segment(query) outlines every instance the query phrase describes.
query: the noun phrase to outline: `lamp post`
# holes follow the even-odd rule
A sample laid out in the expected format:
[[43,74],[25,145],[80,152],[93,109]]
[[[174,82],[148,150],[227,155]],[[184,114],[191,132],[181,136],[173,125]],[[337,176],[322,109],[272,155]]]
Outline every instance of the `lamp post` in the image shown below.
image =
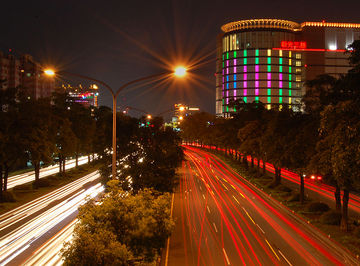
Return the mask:
[[102,81],[89,77],[85,75],[77,74],[64,71],[55,72],[54,70],[48,69],[44,70],[44,73],[49,76],[53,76],[57,74],[76,77],[93,81],[104,86],[111,93],[113,102],[113,116],[112,121],[113,119],[112,138],[112,178],[116,178],[116,116],[117,98],[120,92],[125,88],[135,83],[154,78],[168,75],[173,74],[178,77],[182,77],[186,75],[186,67],[179,66],[172,72],[164,72],[143,77],[133,80],[124,84],[115,91],[106,83]]

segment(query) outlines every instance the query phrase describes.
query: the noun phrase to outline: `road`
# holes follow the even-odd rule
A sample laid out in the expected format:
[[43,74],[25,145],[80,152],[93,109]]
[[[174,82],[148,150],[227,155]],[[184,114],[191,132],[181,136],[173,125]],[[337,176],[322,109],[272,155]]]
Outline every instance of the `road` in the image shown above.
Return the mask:
[[[30,182],[35,180],[35,175],[34,171],[30,171],[30,172],[9,177],[8,180],[8,184],[7,188],[9,189],[15,186]],[[41,178],[58,173],[59,169],[59,165],[50,165],[52,166],[45,167],[40,169],[40,178]],[[70,169],[74,167],[75,167],[75,159],[71,159],[73,160],[68,160],[66,163],[66,169]],[[86,156],[82,156],[84,157],[79,157],[78,161],[78,165],[80,165],[84,164],[88,162],[88,157]]]
[[66,185],[0,216],[0,265],[18,265],[26,263],[30,265],[34,263],[37,265],[53,265],[61,262],[57,253],[61,249],[63,241],[70,237],[76,217],[78,207],[85,203],[87,197],[93,198],[105,189],[99,182],[99,173],[96,171]]
[[170,239],[168,253],[162,261],[166,265],[308,265],[358,265],[359,261],[341,247],[304,220],[299,217],[241,177],[217,157],[213,155],[196,148],[187,147],[186,152],[187,161],[183,163],[179,191],[175,194],[174,209],[174,216],[176,220],[175,231]]
[[[304,182],[305,189],[305,193],[309,195],[312,198],[326,203],[333,208],[335,208],[335,201],[334,197],[335,187],[331,186],[324,183],[308,179],[305,179]],[[287,169],[281,169],[282,182],[292,188],[299,191],[300,181],[299,175]],[[349,206],[349,211],[350,215],[358,217],[360,220],[360,196],[354,193],[350,193]],[[266,171],[271,174],[274,174],[275,170],[272,164],[266,163]],[[254,164],[257,165],[257,161],[258,160],[254,159]],[[260,167],[263,167],[263,163],[260,161]],[[250,163],[251,158],[248,156],[248,160]],[[211,147],[205,146],[208,150]]]

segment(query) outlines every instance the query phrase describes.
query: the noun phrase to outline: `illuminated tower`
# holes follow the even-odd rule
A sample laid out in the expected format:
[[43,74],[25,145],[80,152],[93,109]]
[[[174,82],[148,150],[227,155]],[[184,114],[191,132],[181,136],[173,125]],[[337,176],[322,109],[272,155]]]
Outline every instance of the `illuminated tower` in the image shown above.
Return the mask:
[[217,41],[216,86],[216,112],[218,116],[230,117],[239,105],[239,101],[247,103],[262,102],[267,109],[274,108],[281,108],[286,105],[296,111],[301,111],[301,99],[305,92],[304,82],[321,74],[339,75],[347,72],[350,68],[347,59],[348,55],[344,53],[347,46],[360,37],[360,24],[343,23],[309,22],[298,23],[286,20],[272,19],[253,19],[233,22],[221,26],[223,33],[218,36]]

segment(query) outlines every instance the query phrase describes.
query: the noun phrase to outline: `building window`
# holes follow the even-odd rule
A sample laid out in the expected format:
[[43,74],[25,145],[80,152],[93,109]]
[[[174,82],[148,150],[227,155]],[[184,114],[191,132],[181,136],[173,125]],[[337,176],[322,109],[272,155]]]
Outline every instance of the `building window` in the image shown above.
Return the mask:
[[296,68],[296,73],[301,73],[301,68]]
[[26,73],[27,77],[31,77],[31,73],[27,73],[27,75]]
[[301,61],[296,61],[296,66],[301,66]]
[[301,76],[296,75],[298,76],[296,76],[296,81],[299,82],[301,81]]
[[299,53],[296,54],[296,59],[301,59],[301,54]]

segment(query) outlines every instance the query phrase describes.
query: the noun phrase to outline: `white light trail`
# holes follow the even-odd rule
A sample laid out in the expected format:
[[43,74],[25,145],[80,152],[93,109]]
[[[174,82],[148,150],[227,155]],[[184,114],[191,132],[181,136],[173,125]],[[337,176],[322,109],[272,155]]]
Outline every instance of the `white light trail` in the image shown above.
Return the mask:
[[[19,207],[12,211],[0,216],[0,233],[5,229],[25,218],[43,209],[46,209],[35,217],[30,219],[10,232],[4,235],[0,239],[0,265],[4,265],[14,259],[21,253],[31,247],[31,245],[42,237],[48,232],[66,219],[77,212],[78,207],[86,202],[87,198],[93,198],[103,191],[105,187],[98,183],[86,189],[83,188],[84,185],[99,178],[99,173],[95,172],[86,176],[67,185]],[[58,233],[41,248],[40,251],[46,249],[44,256],[40,256],[38,251],[34,253],[28,261],[30,266],[32,260],[37,260],[41,265],[48,264],[39,262],[45,260],[53,265],[62,262],[57,255],[62,246],[63,240],[68,238],[72,231],[73,226],[61,230],[67,234]]]

